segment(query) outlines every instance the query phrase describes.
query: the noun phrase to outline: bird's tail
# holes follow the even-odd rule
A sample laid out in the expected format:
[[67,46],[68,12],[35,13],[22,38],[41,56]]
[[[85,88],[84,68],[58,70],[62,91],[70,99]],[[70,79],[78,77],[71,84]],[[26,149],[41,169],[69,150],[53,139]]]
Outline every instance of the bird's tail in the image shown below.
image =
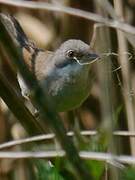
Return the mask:
[[3,22],[9,33],[13,39],[17,44],[18,45],[21,47],[27,47],[29,45],[29,41],[21,26],[17,20],[14,16],[8,15],[2,13],[1,12],[0,17]]
[[14,41],[17,45],[17,46],[21,47],[22,54],[24,61],[29,65],[27,66],[31,67],[31,64],[33,56],[35,57],[34,54],[40,49],[36,47],[34,43],[29,40],[27,36],[23,30],[21,26],[15,17],[10,15],[6,15],[2,13],[0,13],[0,17],[6,28],[9,33]]

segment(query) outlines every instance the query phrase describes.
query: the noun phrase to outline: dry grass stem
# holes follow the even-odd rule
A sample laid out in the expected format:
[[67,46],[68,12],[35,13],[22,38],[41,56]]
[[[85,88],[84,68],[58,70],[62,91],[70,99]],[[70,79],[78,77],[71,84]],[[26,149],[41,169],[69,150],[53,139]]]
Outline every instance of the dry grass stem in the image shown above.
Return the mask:
[[105,25],[110,27],[119,29],[125,32],[130,33],[134,35],[135,35],[135,28],[132,26],[126,23],[116,20],[110,20],[100,15],[92,13],[78,9],[73,8],[69,7],[67,7],[60,5],[56,5],[44,2],[40,2],[24,1],[23,2],[15,0],[14,1],[10,0],[1,0],[0,3],[1,5],[5,5],[6,7],[11,6],[17,7],[20,8],[26,8],[39,10],[46,10],[60,12],[65,13],[76,16],[81,17],[86,19],[91,20],[96,22],[105,24]]
[[[0,144],[0,149],[11,148],[13,146],[20,145],[33,142],[41,141],[50,140],[54,140],[55,136],[55,134],[51,133],[52,134],[39,135],[23,139],[15,140]],[[114,136],[125,137],[130,137],[134,138],[135,136],[135,132],[123,131],[114,131],[113,134]],[[82,131],[79,133],[83,136],[94,136],[98,134],[98,132],[96,131]],[[73,136],[75,135],[74,132],[71,131],[67,133],[67,135],[72,137]]]

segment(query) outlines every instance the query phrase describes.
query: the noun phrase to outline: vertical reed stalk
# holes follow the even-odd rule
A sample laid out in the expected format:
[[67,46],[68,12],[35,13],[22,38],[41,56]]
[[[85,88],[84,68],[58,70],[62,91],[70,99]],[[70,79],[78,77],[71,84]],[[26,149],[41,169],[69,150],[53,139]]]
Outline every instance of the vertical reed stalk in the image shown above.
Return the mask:
[[[128,59],[128,55],[127,55],[123,53],[128,51],[127,42],[122,31],[118,30],[116,30],[117,32],[118,43],[119,57],[120,64],[122,68],[121,67],[122,72],[123,82],[123,94],[125,102],[127,117],[127,122],[129,131],[135,131],[135,116],[134,112],[133,97],[131,92],[132,92],[131,80],[130,71],[129,63]],[[123,5],[123,1],[121,0],[114,0],[114,7],[117,15],[122,21],[124,18]],[[135,139],[131,138],[130,137],[131,149],[131,154],[135,156]]]

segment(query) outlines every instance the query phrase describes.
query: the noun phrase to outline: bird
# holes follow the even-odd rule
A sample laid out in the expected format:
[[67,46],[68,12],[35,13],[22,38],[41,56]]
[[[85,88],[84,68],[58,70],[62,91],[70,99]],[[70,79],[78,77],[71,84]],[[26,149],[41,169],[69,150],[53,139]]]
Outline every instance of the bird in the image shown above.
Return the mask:
[[[8,26],[8,30],[11,35],[15,40],[20,47],[23,59],[29,69],[35,76],[38,81],[43,88],[48,97],[53,104],[53,106],[57,112],[62,112],[72,110],[80,106],[86,99],[89,95],[91,87],[95,77],[94,76],[92,68],[92,64],[100,58],[98,54],[94,52],[88,44],[78,39],[69,39],[62,43],[55,51],[51,51],[45,50],[39,48],[31,41],[29,39],[25,33],[18,20],[14,16],[2,14],[2,17]],[[30,100],[30,91],[27,86],[20,73],[17,73],[17,76],[21,91],[22,94],[25,98]]]

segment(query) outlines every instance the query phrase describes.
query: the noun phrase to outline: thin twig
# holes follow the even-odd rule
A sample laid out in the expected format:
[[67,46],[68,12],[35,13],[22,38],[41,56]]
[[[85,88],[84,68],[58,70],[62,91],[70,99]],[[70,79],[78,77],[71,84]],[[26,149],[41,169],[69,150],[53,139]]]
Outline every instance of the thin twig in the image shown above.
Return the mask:
[[[11,148],[12,146],[21,145],[27,143],[35,142],[35,141],[37,142],[38,141],[53,140],[55,138],[55,134],[51,133],[52,134],[39,135],[23,139],[22,139],[11,141],[4,143],[0,144],[0,150],[3,149],[7,148]],[[116,136],[126,137],[130,137],[134,138],[135,136],[135,132],[123,131],[117,131],[113,132],[113,135]],[[96,131],[82,131],[79,133],[83,136],[94,136],[98,134],[98,132]],[[68,132],[67,135],[72,137],[73,136],[75,135],[74,132],[70,131],[72,132]]]
[[56,5],[44,2],[40,2],[24,1],[23,2],[21,1],[13,0],[15,1],[7,0],[0,0],[0,4],[7,6],[5,7],[12,6],[22,8],[36,9],[45,10],[60,12],[65,13],[76,16],[80,17],[97,22],[105,24],[105,25],[110,27],[119,29],[125,32],[135,35],[135,28],[132,26],[126,23],[116,20],[112,20],[102,17],[104,16],[99,15],[89,12],[84,11],[82,10],[69,7],[67,7],[60,5]]
[[[62,150],[58,150],[60,151],[43,151],[33,152],[29,151],[17,152],[6,151],[0,152],[0,159],[6,159],[4,158],[11,159],[19,159],[26,158],[24,159],[35,158],[44,158],[48,159],[57,158],[57,157],[61,158],[65,156],[65,152]],[[116,156],[109,153],[100,153],[94,152],[80,151],[79,154],[80,158],[88,160],[92,159],[94,160],[103,161],[107,161],[108,163],[113,162],[114,162],[115,165],[115,161],[121,163],[131,164],[135,164],[135,157],[131,156],[119,155],[121,156]]]

